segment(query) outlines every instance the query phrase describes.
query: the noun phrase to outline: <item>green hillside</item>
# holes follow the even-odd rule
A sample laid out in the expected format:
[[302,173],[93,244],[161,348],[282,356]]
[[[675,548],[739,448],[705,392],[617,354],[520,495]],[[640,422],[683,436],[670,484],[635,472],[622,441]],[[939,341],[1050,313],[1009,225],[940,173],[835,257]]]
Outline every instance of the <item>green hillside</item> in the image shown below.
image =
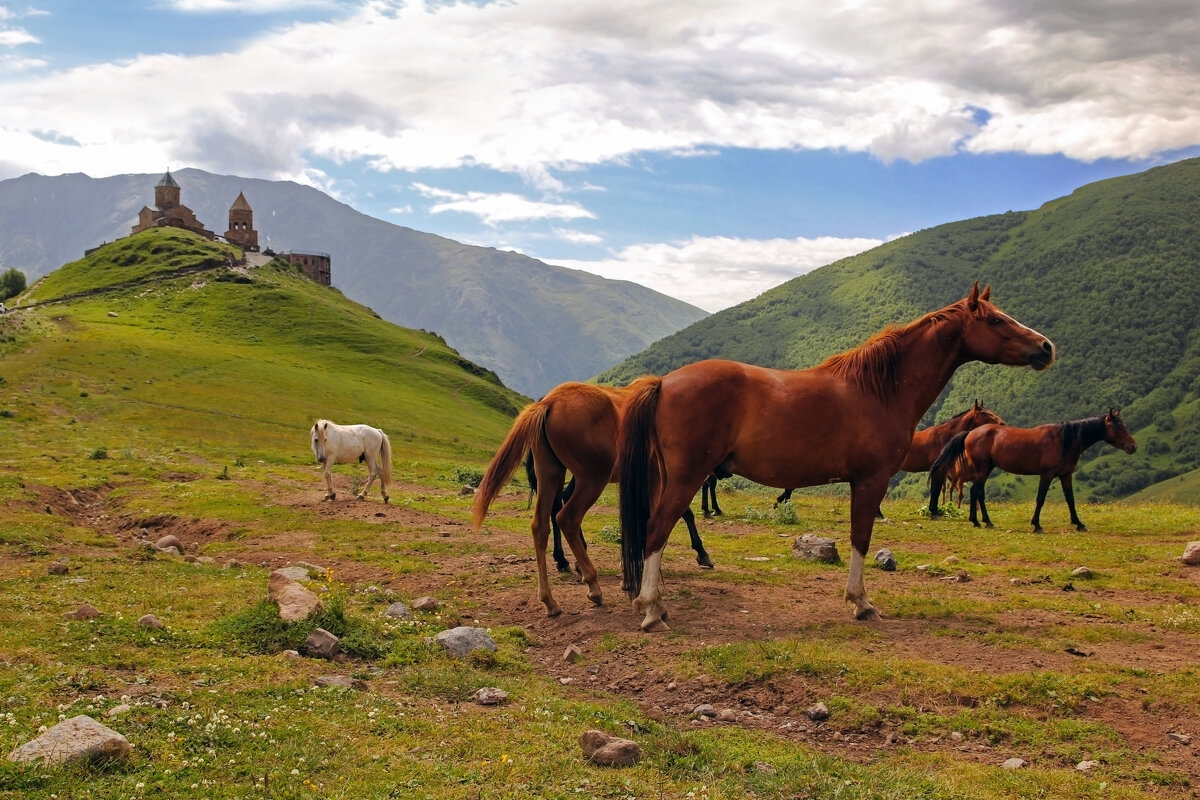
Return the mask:
[[[384,429],[392,439],[398,469],[436,470],[460,462],[484,462],[525,399],[502,386],[495,375],[463,359],[436,335],[397,327],[333,290],[313,283],[281,260],[250,269],[229,269],[227,259],[242,255],[235,249],[178,230],[156,230],[119,240],[44,277],[14,304],[28,306],[0,317],[0,429],[15,452],[45,452],[43,468],[76,485],[110,478],[121,469],[153,477],[172,470],[189,470],[261,460],[270,463],[312,462],[306,431],[318,416],[345,423],[365,422]],[[11,480],[23,467],[14,464],[5,469]]]
[[782,368],[804,368],[857,344],[887,324],[902,323],[962,297],[975,279],[993,286],[993,297],[1004,310],[1053,338],[1060,358],[1045,374],[980,365],[963,367],[922,424],[945,420],[977,398],[1012,424],[1031,425],[1090,416],[1120,407],[1143,447],[1131,458],[1098,446],[1087,454],[1104,458],[1081,487],[1083,496],[1120,497],[1200,466],[1200,418],[1195,401],[1200,391],[1200,293],[1200,160],[1195,159],[1084,187],[1037,210],[976,218],[921,231],[814,271],[684,329],[597,377],[600,382],[623,383],[643,373],[661,374],[696,359],[722,357]]

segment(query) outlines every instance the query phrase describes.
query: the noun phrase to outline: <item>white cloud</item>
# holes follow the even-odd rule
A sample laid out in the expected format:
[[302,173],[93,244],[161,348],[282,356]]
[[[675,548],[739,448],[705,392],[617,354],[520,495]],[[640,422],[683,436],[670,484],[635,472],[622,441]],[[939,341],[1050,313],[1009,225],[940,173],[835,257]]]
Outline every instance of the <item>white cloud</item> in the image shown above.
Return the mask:
[[694,237],[686,242],[671,244],[644,244],[627,247],[610,259],[591,261],[542,258],[548,263],[595,273],[607,278],[632,281],[714,312],[755,297],[769,289],[826,264],[880,245],[882,240],[832,237],[756,240],[721,237]]
[[0,47],[13,47],[21,45],[38,43],[40,40],[25,30],[20,28],[0,28]]
[[[159,170],[167,162],[229,171],[231,142],[264,178],[303,172],[313,156],[338,162],[364,158],[380,169],[415,169],[481,165],[521,175],[538,191],[562,191],[554,170],[623,159],[642,151],[693,153],[709,148],[831,148],[914,162],[959,151],[1061,153],[1077,159],[1141,157],[1200,142],[1200,6],[1191,0],[1144,3],[1054,3],[1002,0],[942,0],[912,3],[748,0],[518,0],[502,3],[406,3],[373,0],[330,21],[278,27],[228,54],[181,57],[151,53],[0,85],[0,107],[5,109],[0,149],[9,161],[44,173],[82,171],[98,174]],[[177,0],[175,7],[195,11],[272,11],[282,7],[273,0]],[[32,130],[54,130],[86,146],[57,148],[37,139]]]
[[453,211],[474,215],[487,225],[494,227],[504,223],[535,220],[595,218],[593,214],[575,203],[557,203],[534,201],[512,193],[493,193],[475,192],[461,193],[444,190],[414,182],[412,187],[424,196],[437,201],[429,209],[432,214]]
[[553,235],[559,239],[574,244],[595,245],[603,243],[603,239],[601,236],[576,230],[555,227],[552,231]]

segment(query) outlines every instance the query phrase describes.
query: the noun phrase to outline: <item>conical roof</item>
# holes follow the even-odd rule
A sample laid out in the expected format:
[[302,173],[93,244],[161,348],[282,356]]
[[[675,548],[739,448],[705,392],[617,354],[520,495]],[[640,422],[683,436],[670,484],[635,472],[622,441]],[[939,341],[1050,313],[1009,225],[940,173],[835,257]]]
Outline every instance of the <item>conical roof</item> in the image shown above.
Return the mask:
[[156,185],[160,187],[169,187],[180,188],[176,181],[173,178],[168,170]]
[[229,211],[252,211],[252,210],[248,202],[245,198],[243,193],[239,191],[239,194],[231,206]]

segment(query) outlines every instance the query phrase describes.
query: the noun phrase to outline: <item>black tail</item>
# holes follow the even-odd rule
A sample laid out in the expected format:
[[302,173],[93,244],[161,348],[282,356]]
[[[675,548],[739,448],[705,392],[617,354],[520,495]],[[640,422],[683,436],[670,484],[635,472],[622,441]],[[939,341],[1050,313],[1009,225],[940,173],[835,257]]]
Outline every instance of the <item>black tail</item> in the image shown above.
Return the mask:
[[529,451],[526,456],[524,464],[527,481],[529,488],[529,495],[527,501],[527,509],[531,506],[533,498],[536,495],[537,483],[536,473],[534,467],[533,452]]
[[948,472],[952,464],[963,455],[965,448],[965,442],[968,432],[962,432],[954,436],[946,445],[930,467],[929,474],[930,496],[929,507],[930,517],[938,517],[938,500]]
[[620,471],[619,490],[623,569],[623,590],[630,599],[636,597],[641,590],[647,533],[651,502],[650,467],[656,412],[661,379],[648,379],[627,402],[620,424],[617,441],[617,462]]

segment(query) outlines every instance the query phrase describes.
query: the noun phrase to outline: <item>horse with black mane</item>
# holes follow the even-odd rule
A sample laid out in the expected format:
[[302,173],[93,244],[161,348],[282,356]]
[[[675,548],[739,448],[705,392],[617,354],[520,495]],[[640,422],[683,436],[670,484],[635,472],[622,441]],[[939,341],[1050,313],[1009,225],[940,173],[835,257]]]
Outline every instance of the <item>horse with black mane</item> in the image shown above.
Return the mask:
[[[990,302],[990,286],[981,292],[977,283],[965,298],[904,326],[885,329],[860,346],[803,371],[777,370],[722,360],[706,360],[684,366],[660,378],[643,379],[634,387],[621,418],[618,440],[624,590],[644,617],[640,627],[648,632],[668,629],[661,591],[662,552],[673,525],[710,472],[738,474],[763,485],[787,488],[848,481],[851,491],[851,560],[845,596],[859,620],[879,617],[864,588],[863,571],[876,513],[893,474],[900,468],[910,448],[915,427],[959,366],[972,361],[1047,369],[1055,358],[1054,346],[1046,337],[1011,318]],[[803,426],[796,436],[780,436],[778,431]]]
[[962,481],[972,481],[969,520],[978,528],[977,507],[985,527],[992,528],[984,497],[985,484],[992,471],[998,468],[1014,474],[1039,475],[1039,483],[1034,514],[1031,521],[1034,532],[1041,532],[1040,515],[1050,484],[1057,477],[1060,481],[1072,523],[1080,532],[1087,529],[1076,513],[1073,488],[1073,475],[1082,453],[1097,442],[1104,441],[1130,454],[1136,451],[1137,445],[1118,412],[1110,409],[1106,414],[1082,419],[1027,428],[985,425],[955,436],[947,444],[930,469],[930,517],[939,517],[936,499],[941,486],[952,466],[957,465]]

